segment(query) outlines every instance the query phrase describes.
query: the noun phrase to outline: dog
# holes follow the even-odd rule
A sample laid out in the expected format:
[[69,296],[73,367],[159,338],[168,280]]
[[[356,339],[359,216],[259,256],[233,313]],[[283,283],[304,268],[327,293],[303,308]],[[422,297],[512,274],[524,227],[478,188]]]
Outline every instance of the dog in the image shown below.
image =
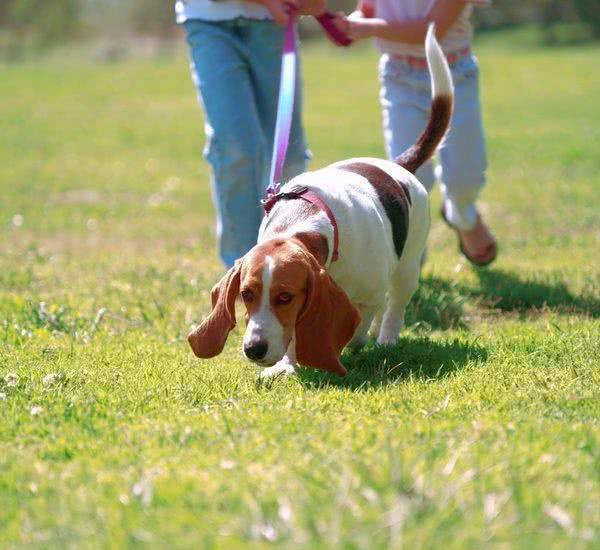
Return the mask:
[[247,358],[263,368],[261,377],[295,373],[296,363],[345,376],[346,370],[339,359],[344,346],[359,348],[366,343],[370,328],[382,345],[395,343],[404,324],[405,309],[417,287],[430,225],[429,197],[427,191],[414,175],[415,171],[432,156],[448,129],[453,107],[453,86],[449,67],[430,25],[425,43],[432,84],[432,108],[426,128],[415,144],[394,162],[373,158],[355,158],[339,162],[319,170],[301,174],[284,185],[279,192],[263,201],[265,215],[259,231],[257,244],[228,271],[212,290],[212,313],[187,337],[193,352],[200,358],[213,357],[222,351],[229,333],[235,325],[235,300],[240,295],[246,309],[246,328],[242,348]]

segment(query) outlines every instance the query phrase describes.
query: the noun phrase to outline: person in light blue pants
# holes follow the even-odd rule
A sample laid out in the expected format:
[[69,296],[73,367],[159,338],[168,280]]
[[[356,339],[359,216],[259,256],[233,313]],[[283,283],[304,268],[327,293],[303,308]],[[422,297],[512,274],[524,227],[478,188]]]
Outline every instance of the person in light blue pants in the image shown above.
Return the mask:
[[[219,256],[227,268],[254,246],[263,214],[260,201],[268,184],[269,173],[274,137],[284,32],[285,14],[276,10],[284,6],[281,0],[270,0],[265,4],[257,4],[239,0],[195,0],[176,4],[178,21],[184,25],[190,50],[192,76],[205,117],[206,144],[205,155],[212,169],[212,187],[217,216],[217,232]],[[289,146],[284,171],[284,180],[288,179],[304,171],[309,157],[301,120],[302,102],[300,70],[298,71],[296,100]]]
[[[441,213],[444,220],[456,231],[461,252],[474,266],[483,267],[494,261],[498,252],[497,242],[477,207],[477,200],[486,180],[487,163],[479,91],[479,67],[471,48],[473,30],[470,18],[474,7],[488,5],[491,0],[359,0],[356,11],[340,22],[341,27],[354,41],[373,37],[382,55],[379,66],[384,134],[388,157],[394,159],[415,142],[427,123],[431,106],[431,85],[424,47],[425,35],[430,24],[435,23],[436,33],[449,64],[454,84],[454,110],[449,131],[440,148],[435,175],[441,182],[443,202]],[[430,192],[436,179],[431,163],[426,163],[415,174]]]

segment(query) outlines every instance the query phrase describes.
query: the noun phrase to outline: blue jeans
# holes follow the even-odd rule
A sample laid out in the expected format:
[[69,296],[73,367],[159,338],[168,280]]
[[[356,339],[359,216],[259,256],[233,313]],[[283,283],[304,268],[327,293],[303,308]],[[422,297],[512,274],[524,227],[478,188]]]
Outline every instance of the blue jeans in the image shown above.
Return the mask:
[[[437,176],[442,182],[441,188],[447,217],[452,224],[460,229],[470,229],[476,224],[477,216],[475,202],[481,189],[485,183],[485,172],[487,165],[484,134],[482,125],[479,92],[478,65],[474,56],[468,56],[450,66],[455,90],[455,104],[449,131],[439,150],[439,163],[435,175],[431,162],[426,163],[415,174],[430,192]],[[395,158],[413,144],[426,127],[431,105],[430,73],[427,69],[414,68],[404,60],[385,55],[380,60],[381,100],[386,147],[389,158]]]
[[[268,20],[239,19],[218,21],[189,20],[184,24],[191,53],[192,76],[205,116],[206,145],[205,156],[212,168],[212,187],[217,216],[217,233],[219,254],[225,266],[229,267],[255,245],[263,214],[260,201],[267,186],[274,136],[284,30]],[[298,75],[296,102],[284,174],[285,181],[304,171],[309,155],[306,146],[301,117],[301,77]]]

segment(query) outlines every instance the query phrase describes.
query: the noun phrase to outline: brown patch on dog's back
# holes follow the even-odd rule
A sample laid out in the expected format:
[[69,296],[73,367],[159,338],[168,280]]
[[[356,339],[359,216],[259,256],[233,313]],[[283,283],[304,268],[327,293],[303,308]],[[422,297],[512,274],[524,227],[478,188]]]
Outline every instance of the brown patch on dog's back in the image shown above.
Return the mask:
[[412,203],[408,186],[406,182],[398,181],[385,171],[373,164],[365,162],[353,162],[339,166],[339,168],[362,176],[367,179],[376,192],[378,197],[384,208],[391,225],[394,245],[397,256],[401,256],[407,238],[409,225],[409,207]]

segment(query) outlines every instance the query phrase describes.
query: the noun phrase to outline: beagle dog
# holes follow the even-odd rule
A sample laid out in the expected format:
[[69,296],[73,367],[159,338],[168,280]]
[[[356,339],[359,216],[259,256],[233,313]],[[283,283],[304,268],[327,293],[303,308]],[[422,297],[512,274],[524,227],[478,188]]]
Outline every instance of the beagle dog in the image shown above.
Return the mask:
[[212,313],[187,337],[193,351],[200,358],[213,357],[222,351],[229,333],[236,324],[234,304],[239,295],[245,304],[247,326],[242,345],[244,356],[263,368],[261,376],[293,373],[297,363],[345,376],[346,370],[339,359],[345,345],[357,348],[366,343],[370,328],[380,345],[396,342],[404,322],[405,309],[417,287],[430,224],[429,200],[427,191],[413,174],[435,151],[448,128],[453,106],[453,87],[449,68],[431,26],[426,37],[426,54],[432,81],[432,107],[427,127],[414,145],[393,162],[374,158],[356,158],[339,162],[319,170],[302,174],[285,184],[278,193],[264,200],[265,216],[259,231],[257,245],[238,261],[212,290]]

